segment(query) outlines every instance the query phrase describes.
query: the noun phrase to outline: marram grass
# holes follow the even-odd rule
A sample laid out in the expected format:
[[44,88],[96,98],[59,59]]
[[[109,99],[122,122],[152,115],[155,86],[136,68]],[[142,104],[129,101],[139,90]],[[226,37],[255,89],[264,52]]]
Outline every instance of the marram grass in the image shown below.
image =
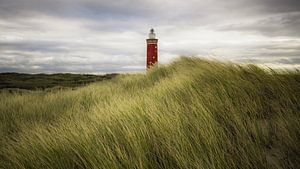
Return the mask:
[[72,169],[91,168],[116,169],[153,169],[157,168],[172,169],[245,169],[256,168],[261,169],[300,168],[300,77],[299,72],[278,72],[270,70],[264,70],[252,65],[242,66],[229,63],[222,63],[194,58],[181,58],[170,65],[152,69],[147,74],[121,75],[111,80],[96,83],[73,90],[64,89],[50,92],[38,91],[11,94],[6,92],[1,92],[0,97],[0,169]]

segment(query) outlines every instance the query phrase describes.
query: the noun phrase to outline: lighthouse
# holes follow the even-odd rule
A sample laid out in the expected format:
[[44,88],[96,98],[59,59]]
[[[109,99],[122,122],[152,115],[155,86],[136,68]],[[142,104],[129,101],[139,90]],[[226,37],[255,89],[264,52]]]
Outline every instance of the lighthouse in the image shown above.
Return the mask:
[[147,46],[147,57],[146,61],[147,69],[152,68],[150,67],[157,63],[158,59],[158,51],[157,53],[158,48],[157,47],[158,39],[156,39],[154,31],[154,29],[151,29],[149,34],[149,38],[147,40],[146,38]]

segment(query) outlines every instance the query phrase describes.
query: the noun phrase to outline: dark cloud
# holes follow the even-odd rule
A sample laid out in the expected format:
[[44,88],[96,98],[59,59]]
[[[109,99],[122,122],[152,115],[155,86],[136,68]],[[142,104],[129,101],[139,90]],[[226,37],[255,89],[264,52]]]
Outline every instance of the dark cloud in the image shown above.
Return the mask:
[[65,44],[57,42],[41,41],[17,41],[15,42],[0,42],[0,52],[6,50],[20,51],[27,52],[33,52],[54,53],[52,52],[57,53],[69,51],[69,50],[65,48]]
[[222,28],[219,30],[228,31],[246,31],[255,33],[259,33],[264,35],[273,37],[276,36],[300,36],[300,11],[298,12],[289,13],[281,14],[277,14],[277,15],[258,20],[252,23],[236,24],[229,25]]
[[81,17],[89,19],[106,19],[115,18],[122,19],[135,18],[143,16],[151,13],[151,4],[146,1],[142,1],[122,0],[118,1],[102,0],[99,1],[93,0],[33,0],[0,0],[0,15],[2,19],[9,18],[20,18],[37,16],[42,15],[48,15],[62,17],[67,17],[76,18]]
[[[203,19],[218,15],[220,17],[225,15],[229,16],[249,14],[250,13],[254,14],[263,13],[284,13],[300,11],[300,0],[226,0],[228,1],[210,0],[206,1],[202,0],[190,0],[186,1],[174,0],[172,2],[153,0],[119,0],[117,1],[105,0],[30,0],[0,0],[0,18],[27,17],[38,16],[42,14],[45,15],[51,15],[63,17],[83,17],[91,19],[123,19],[128,20],[137,18],[167,20],[173,20],[177,22],[180,20],[191,20],[199,18]],[[185,17],[192,17],[188,19]]]
[[264,8],[265,9],[270,12],[279,13],[297,12],[299,12],[300,10],[300,1],[298,0],[257,0],[253,3],[257,3],[263,6]]

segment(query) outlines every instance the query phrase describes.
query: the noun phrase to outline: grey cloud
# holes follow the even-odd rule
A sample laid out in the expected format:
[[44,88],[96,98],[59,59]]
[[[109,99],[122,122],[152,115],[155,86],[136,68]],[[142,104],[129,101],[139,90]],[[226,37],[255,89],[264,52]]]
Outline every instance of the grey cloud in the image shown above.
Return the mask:
[[[134,63],[129,60],[123,60],[123,62],[116,62],[108,58],[103,60],[92,61],[87,59],[83,56],[68,56],[67,59],[62,56],[51,57],[45,60],[45,56],[38,56],[35,54],[14,53],[14,55],[10,55],[10,57],[0,57],[0,72],[8,72],[6,71],[15,72],[20,72],[31,73],[44,72],[49,73],[62,72],[85,73],[89,73],[104,72],[108,73],[117,72],[122,72],[122,71],[126,72],[135,71],[140,70],[138,71],[144,70],[142,62],[138,60],[138,61]],[[140,68],[136,68],[136,65],[140,65]]]
[[300,11],[300,1],[298,0],[256,0],[257,3],[263,5],[265,9],[266,9],[271,12],[277,13],[281,13],[294,12]]
[[295,66],[299,66],[300,62],[300,59],[298,58],[272,58],[265,57],[261,58],[241,58],[234,61],[236,61],[244,63],[246,62],[247,63],[252,63],[268,65],[269,64],[277,64],[286,65]]
[[[294,0],[188,0],[184,1],[180,0],[167,1],[155,0],[121,0],[117,1],[105,0],[0,0],[0,71],[45,72],[112,72],[138,70],[142,70],[145,62],[145,39],[149,28],[153,26],[159,30],[158,34],[160,39],[159,54],[164,63],[179,55],[199,55],[226,56],[226,58],[246,61],[252,60],[256,62],[277,63],[294,65],[298,64],[300,51],[299,35],[300,25],[300,0]],[[246,41],[242,35],[263,39],[261,41],[254,39]],[[231,34],[236,31],[239,35]],[[13,40],[9,40],[10,35]],[[281,37],[286,37],[283,41]],[[205,36],[206,32],[210,35]]]
[[[175,0],[171,2],[167,1],[145,0],[119,0],[117,1],[105,0],[44,0],[0,0],[0,18],[12,20],[13,19],[20,20],[20,18],[37,17],[41,15],[48,15],[63,18],[74,18],[72,19],[82,18],[96,21],[98,26],[92,25],[91,28],[105,30],[114,29],[118,30],[123,29],[128,29],[126,30],[137,28],[129,25],[145,24],[154,25],[172,24],[181,25],[202,26],[214,24],[221,22],[227,19],[237,18],[237,20],[250,15],[259,15],[262,13],[282,13],[300,11],[300,5],[298,0],[230,0],[226,1],[212,0],[207,1],[197,0],[189,0],[187,1]],[[107,21],[115,22],[115,25],[106,25]]]
[[[73,53],[78,52],[93,51],[93,52],[97,51],[101,51],[101,54],[110,55],[116,55],[121,53],[118,50],[117,45],[120,45],[120,43],[105,44],[88,44],[72,42],[70,41],[66,42],[48,41],[39,40],[34,41],[22,40],[23,41],[5,42],[1,42],[0,40],[0,53],[15,54],[21,55],[23,53],[21,52],[26,53],[31,52],[33,56],[34,55],[38,52],[46,54],[48,53],[51,54],[66,54],[70,56],[71,57]],[[134,52],[126,50],[122,50],[122,54],[126,55],[130,55],[134,54]],[[84,55],[80,57],[84,58]],[[116,47],[113,46],[115,45]]]
[[224,27],[219,29],[219,30],[228,31],[246,31],[255,33],[259,33],[268,36],[300,36],[300,11],[298,12],[288,13],[282,14],[278,14],[274,16],[268,17],[264,19],[261,19],[252,23],[240,24],[233,24],[228,26],[224,26]]
[[278,62],[284,64],[288,64],[295,65],[300,64],[300,58],[284,58],[286,59],[282,59],[278,60]]
[[20,51],[29,52],[38,52],[51,53],[55,52],[56,53],[69,51],[64,47],[64,44],[56,42],[42,41],[25,41],[7,42],[1,42],[0,40],[0,52],[6,50]]
[[294,12],[300,10],[300,2],[297,0],[231,0],[224,1],[214,0],[205,1],[201,0],[190,0],[186,1],[174,0],[171,2],[167,1],[145,0],[119,0],[117,1],[105,0],[28,0],[0,0],[0,13],[2,18],[7,17],[23,17],[41,14],[45,14],[58,16],[75,17],[80,17],[80,16],[97,19],[102,18],[111,18],[126,19],[146,17],[152,17],[159,20],[165,18],[178,20],[178,18],[187,20],[184,17],[197,17],[206,18],[212,15],[218,14],[221,15],[229,15],[236,12],[240,15],[248,12],[253,14],[257,13],[272,12],[277,13]]
[[0,13],[1,18],[10,18],[29,17],[41,15],[41,14],[62,17],[69,17],[73,18],[82,17],[90,19],[118,18],[122,18],[122,17],[127,19],[131,17],[140,17],[140,16],[151,12],[150,5],[147,1],[136,1],[122,0],[118,1],[102,0],[99,1],[95,0],[42,0],[44,1],[36,0],[0,0]]

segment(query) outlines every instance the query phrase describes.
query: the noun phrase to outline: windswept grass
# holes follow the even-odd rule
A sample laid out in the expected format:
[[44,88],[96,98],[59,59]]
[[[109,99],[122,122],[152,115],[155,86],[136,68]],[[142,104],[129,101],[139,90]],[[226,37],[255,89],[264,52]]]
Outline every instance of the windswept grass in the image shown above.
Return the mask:
[[269,70],[263,70],[253,65],[241,66],[228,63],[222,63],[192,58],[182,58],[170,65],[152,69],[147,74],[121,75],[114,79],[93,84],[73,90],[59,90],[51,92],[35,91],[27,93],[12,93],[2,92],[0,96],[0,168],[26,169],[75,168],[131,169],[135,168],[146,169],[154,168],[217,169],[244,169],[257,168],[262,169],[299,168],[300,161],[300,74],[295,72],[283,72],[279,73]]

